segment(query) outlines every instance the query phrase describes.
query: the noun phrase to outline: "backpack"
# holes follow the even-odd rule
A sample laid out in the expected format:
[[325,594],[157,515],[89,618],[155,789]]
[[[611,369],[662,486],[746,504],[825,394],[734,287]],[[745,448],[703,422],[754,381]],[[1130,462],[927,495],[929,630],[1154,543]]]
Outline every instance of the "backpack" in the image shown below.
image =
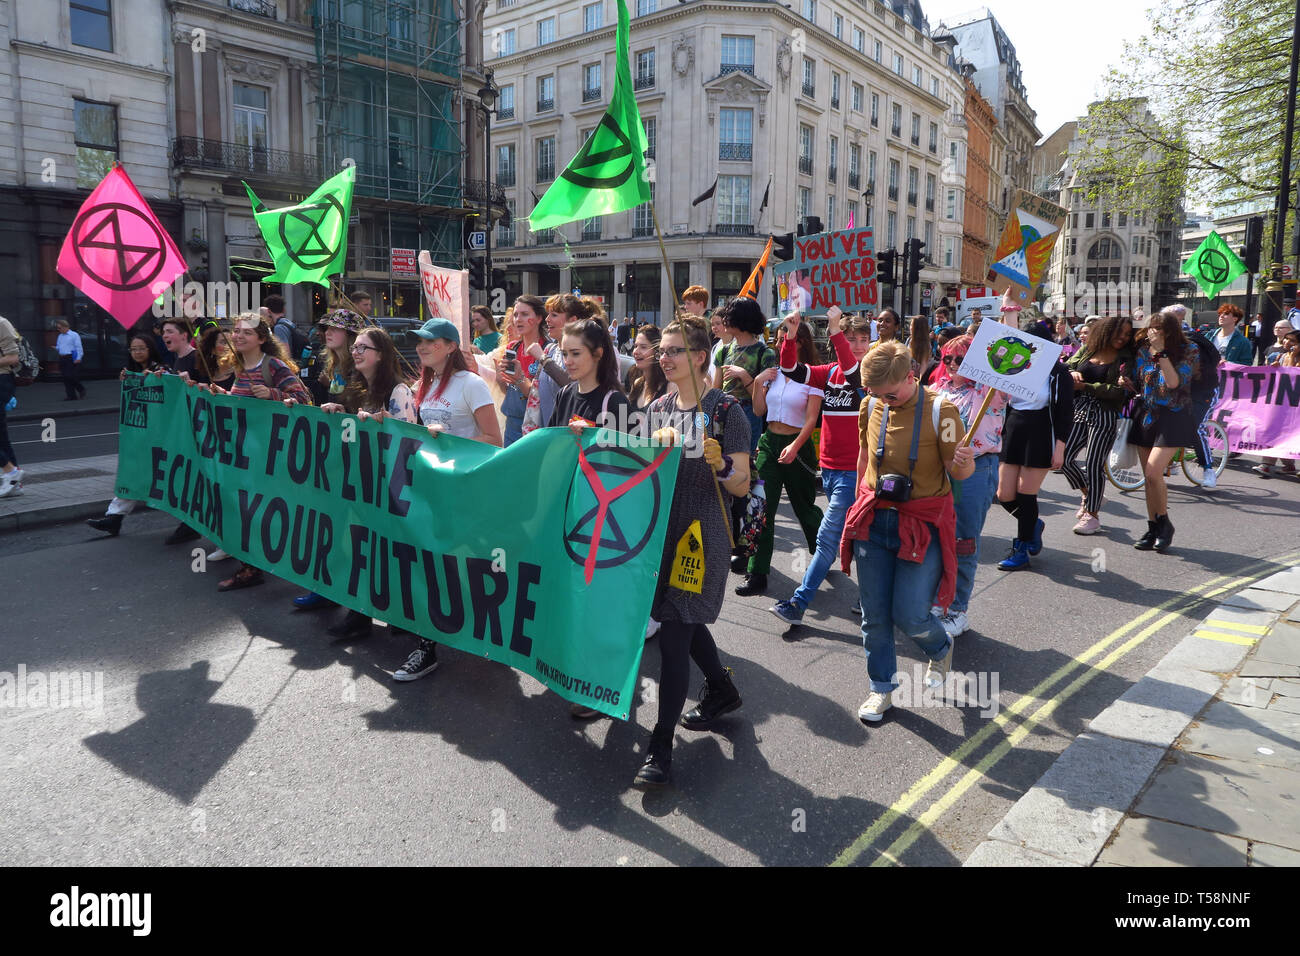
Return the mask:
[[26,342],[24,338],[18,336],[19,362],[13,369],[16,385],[23,386],[28,386],[33,384],[39,376],[41,371],[41,363],[30,346]]
[[[767,506],[763,483],[751,466],[750,491],[746,498],[746,507],[738,538],[734,543],[737,555],[746,558],[752,556],[756,550],[759,536],[767,522]],[[711,436],[721,444],[724,430],[722,424],[733,407],[740,407],[740,402],[723,391],[715,406],[710,426]]]
[[295,361],[299,361],[310,344],[310,340],[308,336],[297,328],[287,317],[283,316],[275,322],[274,328],[278,328],[284,325],[290,330],[290,339],[289,354]]

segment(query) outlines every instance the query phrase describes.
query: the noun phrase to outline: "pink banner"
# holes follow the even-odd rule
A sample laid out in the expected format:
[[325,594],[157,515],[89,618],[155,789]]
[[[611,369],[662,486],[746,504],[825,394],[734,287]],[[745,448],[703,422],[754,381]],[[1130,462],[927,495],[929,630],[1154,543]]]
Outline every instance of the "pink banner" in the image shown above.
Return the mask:
[[1212,416],[1227,430],[1231,452],[1300,460],[1300,368],[1275,366],[1244,366],[1225,362],[1220,368],[1220,399]]

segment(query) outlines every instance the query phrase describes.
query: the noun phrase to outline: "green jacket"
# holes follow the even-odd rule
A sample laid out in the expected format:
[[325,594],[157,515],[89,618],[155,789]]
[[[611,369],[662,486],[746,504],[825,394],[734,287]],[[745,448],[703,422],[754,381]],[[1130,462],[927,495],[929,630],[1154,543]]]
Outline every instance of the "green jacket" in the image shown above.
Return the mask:
[[[1134,359],[1134,353],[1128,349],[1120,351],[1109,369],[1105,381],[1096,383],[1075,383],[1076,394],[1089,394],[1105,407],[1116,410],[1121,409],[1132,393],[1118,384],[1122,367],[1127,366],[1131,379]],[[1066,360],[1067,369],[1072,372],[1081,371],[1091,354],[1086,347]]]

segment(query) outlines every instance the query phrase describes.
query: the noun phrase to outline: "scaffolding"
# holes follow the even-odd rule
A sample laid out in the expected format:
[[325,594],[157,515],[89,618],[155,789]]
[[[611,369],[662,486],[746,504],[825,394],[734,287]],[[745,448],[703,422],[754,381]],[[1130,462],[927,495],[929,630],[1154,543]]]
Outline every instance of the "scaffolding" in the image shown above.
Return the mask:
[[427,248],[436,263],[460,262],[462,255],[463,198],[461,124],[461,59],[459,3],[455,0],[318,0],[313,11],[317,56],[321,76],[319,150],[325,169],[338,169],[348,158],[356,162],[355,212],[374,214],[359,242],[350,249],[349,273],[387,272],[389,248]]

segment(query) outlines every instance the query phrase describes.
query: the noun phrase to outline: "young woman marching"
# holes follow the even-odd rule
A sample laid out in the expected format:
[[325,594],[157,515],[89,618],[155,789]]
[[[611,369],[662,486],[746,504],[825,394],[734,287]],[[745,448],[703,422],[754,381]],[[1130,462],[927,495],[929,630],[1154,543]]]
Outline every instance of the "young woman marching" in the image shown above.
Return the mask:
[[474,335],[473,344],[484,354],[490,353],[496,349],[501,338],[501,332],[497,327],[495,319],[490,309],[486,306],[474,306],[471,310],[471,325]]
[[[700,320],[679,317],[664,330],[660,344],[660,362],[667,380],[677,388],[649,406],[652,420],[670,420],[679,426],[659,429],[654,436],[658,441],[684,441],[685,448],[702,448],[703,457],[683,454],[672,499],[659,578],[651,616],[660,622],[661,679],[658,717],[644,762],[635,779],[636,785],[661,786],[669,782],[674,731],[679,718],[686,729],[706,730],[720,717],[741,707],[741,698],[720,658],[708,625],[717,619],[724,598],[728,571],[727,526],[731,496],[747,494],[749,486],[749,429],[745,413],[736,401],[707,385],[710,344],[707,326]],[[698,592],[675,571],[678,547],[703,552],[703,571]],[[704,673],[708,683],[697,707],[683,717],[692,659]],[[720,484],[723,502],[720,510],[713,482]]]
[[1148,323],[1146,340],[1137,351],[1135,385],[1141,403],[1130,430],[1129,443],[1136,447],[1146,477],[1145,492],[1148,516],[1148,531],[1133,545],[1137,550],[1165,552],[1172,543],[1174,527],[1169,519],[1165,471],[1177,451],[1197,443],[1196,423],[1191,416],[1190,386],[1199,366],[1200,351],[1185,338],[1178,315],[1166,310],[1140,322]]
[[[1071,487],[1082,494],[1074,534],[1093,535],[1100,529],[1099,513],[1104,497],[1106,462],[1115,438],[1119,413],[1129,397],[1128,391],[1118,383],[1132,368],[1133,353],[1129,348],[1132,336],[1132,320],[1120,315],[1097,320],[1089,334],[1088,343],[1067,360],[1066,366],[1074,382],[1073,426],[1065,447],[1063,472]],[[1074,461],[1087,446],[1086,473]]]
[[504,357],[496,362],[497,379],[506,391],[501,410],[506,422],[504,444],[506,448],[523,436],[523,425],[530,403],[539,408],[540,398],[534,390],[543,362],[529,353],[532,346],[544,344],[540,327],[546,311],[544,301],[536,296],[526,295],[516,299],[513,315],[514,339],[507,345],[507,350],[516,353],[513,360]]
[[570,381],[558,392],[548,427],[566,426],[577,420],[604,427],[617,427],[618,423],[627,421],[629,402],[620,388],[615,350],[609,332],[601,322],[594,318],[567,322],[562,333],[561,352]]
[[571,380],[564,366],[561,350],[561,339],[565,325],[570,319],[565,309],[566,300],[579,301],[574,295],[556,295],[550,297],[545,301],[546,313],[545,320],[546,340],[529,346],[528,355],[542,363],[536,383],[540,409],[540,421],[543,427],[549,422],[554,408],[556,396],[561,388],[569,384]]
[[[238,316],[230,333],[235,349],[235,381],[227,391],[212,385],[213,391],[226,391],[229,395],[310,404],[310,393],[297,376],[297,367],[288,357],[282,344],[273,334],[266,320],[257,313],[247,312]],[[220,582],[218,591],[228,591],[264,584],[263,571],[242,561],[240,568],[233,577]]]
[[792,321],[802,322],[797,313],[787,317],[787,330],[781,351],[781,372],[795,382],[805,383],[823,391],[820,460],[822,483],[828,502],[816,539],[816,548],[799,587],[788,601],[780,601],[770,611],[788,624],[798,624],[812,601],[838,554],[846,514],[856,495],[859,442],[858,413],[863,396],[859,363],[870,347],[870,320],[863,317],[841,317],[837,306],[827,311],[827,318],[833,324],[838,318],[840,331],[830,338],[838,363],[822,365],[804,364],[798,360],[796,337],[788,331]]
[[[1019,570],[1029,565],[1029,557],[1040,552],[1045,524],[1039,517],[1038,492],[1048,472],[1063,467],[1065,446],[1073,421],[1073,381],[1060,362],[1054,362],[1046,386],[1032,399],[1012,399],[1007,413],[1000,459],[997,496],[1000,505],[1017,520],[1017,533],[1007,557],[997,564],[1000,569],[1010,571]],[[1053,334],[1047,322],[1040,321],[1028,330],[1032,334],[1050,341]]]
[[[766,420],[766,427],[758,443],[755,466],[765,488],[768,518],[758,536],[755,551],[749,560],[745,581],[733,591],[740,596],[764,594],[773,551],[775,516],[783,487],[804,535],[809,554],[814,553],[823,513],[816,503],[816,453],[808,440],[817,424],[822,404],[822,389],[790,380],[775,366],[762,372],[755,378],[751,391],[754,414]],[[785,339],[796,342],[797,361],[807,366],[818,360],[809,326],[797,321],[787,322]]]
[[307,376],[306,381],[314,402],[320,406],[331,403],[339,403],[349,381],[352,368],[351,348],[358,334],[368,323],[360,314],[343,308],[328,311],[317,324],[323,335],[325,345],[317,374]]
[[632,406],[638,411],[646,408],[650,403],[667,393],[669,386],[658,361],[658,349],[662,333],[656,326],[648,325],[638,329],[632,350],[635,365],[623,379],[624,390]]

